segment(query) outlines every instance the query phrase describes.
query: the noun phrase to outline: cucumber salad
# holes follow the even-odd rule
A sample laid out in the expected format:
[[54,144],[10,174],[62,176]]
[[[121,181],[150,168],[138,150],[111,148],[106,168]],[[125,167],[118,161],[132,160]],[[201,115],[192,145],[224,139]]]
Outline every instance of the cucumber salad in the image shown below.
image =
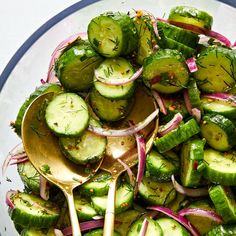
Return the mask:
[[[132,167],[126,166],[126,171],[119,176],[116,190],[114,235],[127,236],[185,236],[189,235],[198,236],[236,235],[236,53],[235,46],[224,36],[212,30],[213,17],[203,10],[185,6],[175,6],[166,18],[160,18],[144,10],[133,10],[127,13],[119,12],[106,12],[93,18],[88,24],[87,33],[79,33],[66,39],[53,52],[46,80],[41,80],[41,84],[29,97],[20,108],[15,121],[10,124],[20,138],[21,128],[25,112],[32,102],[42,94],[53,93],[53,99],[42,105],[43,119],[49,129],[57,138],[61,151],[67,159],[76,165],[81,165],[85,168],[101,160],[106,154],[108,137],[120,137],[129,136],[137,150],[137,164]],[[62,191],[41,176],[30,162],[22,144],[20,144],[10,152],[3,165],[3,173],[11,165],[15,164],[24,186],[24,191],[10,190],[6,196],[6,202],[9,208],[9,214],[19,235],[29,236],[46,235],[71,235],[72,231],[69,216],[67,203]],[[88,236],[103,235],[104,218],[109,187],[112,177],[110,173],[100,170],[89,180],[74,190],[74,200],[82,234]],[[136,101],[135,96],[137,90],[142,90],[154,99],[157,109],[138,124],[128,119],[121,129],[119,124],[124,121],[132,110]],[[145,151],[145,137],[141,131],[153,121],[159,122],[158,131],[150,151]],[[43,165],[43,171],[50,173],[50,165]]]

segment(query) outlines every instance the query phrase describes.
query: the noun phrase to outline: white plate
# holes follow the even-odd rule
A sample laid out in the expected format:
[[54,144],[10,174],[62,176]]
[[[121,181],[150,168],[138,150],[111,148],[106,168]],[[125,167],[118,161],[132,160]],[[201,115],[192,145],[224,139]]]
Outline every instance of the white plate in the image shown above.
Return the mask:
[[[169,13],[170,8],[177,5],[191,5],[207,11],[214,16],[214,24],[213,29],[220,32],[233,41],[235,39],[236,31],[235,25],[236,19],[236,9],[213,0],[134,0],[105,0],[101,1],[91,0],[84,0],[61,13],[56,17],[50,20],[33,35],[15,55],[1,76],[0,89],[6,79],[7,80],[0,94],[0,166],[10,149],[21,141],[13,132],[9,126],[10,121],[15,120],[19,108],[26,98],[40,83],[40,79],[46,77],[48,65],[52,51],[63,39],[77,32],[82,32],[86,31],[87,26],[91,18],[105,11],[121,11],[126,12],[135,9],[144,9],[150,11],[156,16],[162,16]],[[13,236],[17,234],[9,217],[5,203],[5,193],[10,189],[22,189],[22,184],[17,174],[15,167],[10,167],[4,177],[0,176],[0,210],[1,214],[0,221],[0,235],[5,236]],[[7,178],[13,182],[6,181]]]

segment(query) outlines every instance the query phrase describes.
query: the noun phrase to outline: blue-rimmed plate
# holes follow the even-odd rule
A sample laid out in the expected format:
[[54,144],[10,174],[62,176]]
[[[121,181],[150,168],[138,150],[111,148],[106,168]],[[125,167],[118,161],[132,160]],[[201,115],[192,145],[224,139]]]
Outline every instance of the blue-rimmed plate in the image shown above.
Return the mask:
[[[214,30],[220,32],[233,41],[236,35],[236,30],[235,26],[236,18],[236,9],[213,0],[135,0],[105,0],[101,1],[93,0],[86,0],[80,2],[65,10],[55,17],[50,20],[31,36],[19,50],[11,60],[1,76],[0,85],[1,92],[0,98],[0,166],[11,148],[20,142],[20,139],[14,134],[9,125],[10,121],[14,120],[19,108],[29,94],[33,91],[36,86],[40,85],[40,80],[46,76],[51,54],[54,48],[64,39],[73,34],[86,31],[87,25],[91,18],[105,11],[122,11],[126,12],[135,9],[145,9],[157,16],[162,16],[166,13],[168,14],[170,8],[177,5],[191,5],[207,11],[214,16]],[[0,227],[0,235],[5,236],[11,236],[18,235],[14,228],[13,224],[8,215],[5,203],[5,193],[10,189],[22,189],[22,185],[17,174],[15,167],[10,167],[4,177],[0,177],[0,210],[1,214]]]

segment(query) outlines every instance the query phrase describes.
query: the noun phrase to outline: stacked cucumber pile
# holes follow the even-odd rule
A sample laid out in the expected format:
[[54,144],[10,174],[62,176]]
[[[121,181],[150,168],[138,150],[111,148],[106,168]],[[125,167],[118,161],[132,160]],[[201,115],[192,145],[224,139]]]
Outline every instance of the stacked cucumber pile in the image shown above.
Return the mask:
[[[216,40],[202,36],[210,32],[213,22],[212,16],[205,12],[196,8],[179,6],[172,9],[167,20],[156,18],[151,14],[140,10],[133,16],[129,14],[108,12],[92,19],[88,26],[88,40],[79,37],[62,50],[54,65],[55,73],[60,83],[47,83],[37,88],[20,108],[14,127],[20,137],[22,118],[27,108],[36,97],[46,92],[54,92],[55,96],[49,103],[45,111],[45,120],[50,130],[57,136],[62,151],[68,159],[77,164],[86,166],[101,160],[106,150],[107,140],[105,136],[98,135],[88,130],[88,127],[97,127],[107,129],[114,127],[128,115],[135,102],[134,95],[137,87],[151,90],[160,108],[158,133],[151,150],[146,156],[145,173],[139,186],[137,198],[132,183],[125,173],[120,176],[116,194],[116,212],[115,235],[145,235],[144,229],[146,228],[146,235],[209,235],[236,235],[236,150],[236,104],[235,100],[236,68],[236,51]],[[25,186],[25,191],[8,193],[9,213],[20,235],[55,235],[54,228],[64,229],[70,225],[63,194],[51,185],[49,200],[43,200],[40,196],[40,176],[29,162],[18,163],[18,172]],[[78,217],[81,222],[95,219],[104,216],[111,174],[100,170],[91,180],[76,189],[75,203]],[[85,232],[85,235],[102,235],[102,228]],[[147,208],[163,212],[156,214]],[[133,172],[137,173],[137,167],[133,167]],[[190,58],[194,71],[188,62]]]

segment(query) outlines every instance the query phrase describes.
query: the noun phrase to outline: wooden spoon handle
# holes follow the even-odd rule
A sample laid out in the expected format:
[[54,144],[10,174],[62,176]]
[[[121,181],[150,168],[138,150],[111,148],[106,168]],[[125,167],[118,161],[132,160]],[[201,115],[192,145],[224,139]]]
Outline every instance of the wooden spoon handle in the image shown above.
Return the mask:
[[107,205],[105,217],[104,227],[103,232],[103,236],[111,236],[114,234],[114,230],[115,212],[115,200],[117,177],[113,177],[113,178],[110,184],[109,189],[107,201]]
[[74,203],[73,190],[69,191],[68,189],[68,191],[64,191],[65,196],[66,196],[69,208],[70,218],[72,229],[72,235],[75,236],[81,236],[81,233],[78,219]]

